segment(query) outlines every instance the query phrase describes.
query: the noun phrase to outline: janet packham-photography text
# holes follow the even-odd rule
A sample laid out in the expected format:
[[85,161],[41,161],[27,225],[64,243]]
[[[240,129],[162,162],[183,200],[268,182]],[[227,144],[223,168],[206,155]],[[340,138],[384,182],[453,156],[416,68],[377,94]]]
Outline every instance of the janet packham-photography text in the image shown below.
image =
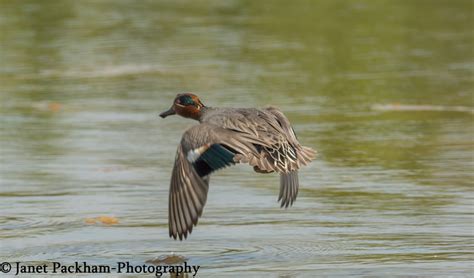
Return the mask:
[[95,274],[113,273],[122,274],[152,274],[159,278],[164,274],[175,274],[178,276],[185,273],[190,274],[195,277],[200,267],[199,265],[190,265],[185,262],[180,265],[155,265],[139,264],[135,265],[129,262],[118,262],[114,265],[108,265],[90,264],[83,261],[66,264],[59,262],[50,262],[43,264],[33,265],[20,262],[14,262],[10,263],[6,262],[1,263],[1,272],[8,273],[20,276],[30,274],[79,274],[83,273],[88,274]]

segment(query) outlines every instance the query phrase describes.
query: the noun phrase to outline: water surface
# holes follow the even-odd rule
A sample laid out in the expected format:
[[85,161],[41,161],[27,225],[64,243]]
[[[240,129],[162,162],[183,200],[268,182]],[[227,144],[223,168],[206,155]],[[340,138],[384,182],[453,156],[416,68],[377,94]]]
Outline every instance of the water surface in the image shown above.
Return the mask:
[[[49,261],[113,264],[119,260],[139,264],[158,256],[174,253],[187,257],[190,264],[199,264],[201,276],[239,275],[258,276],[268,273],[275,277],[330,275],[471,276],[473,269],[473,84],[473,10],[471,1],[291,1],[194,1],[0,1],[0,261],[20,261],[34,264]],[[302,143],[319,150],[318,160],[300,171],[300,195],[292,208],[285,210],[278,206],[278,176],[257,174],[244,165],[226,169],[213,176],[204,215],[188,240],[179,243],[167,237],[167,200],[170,175],[176,147],[184,130],[196,123],[174,116],[162,121],[157,114],[168,108],[176,92],[195,91],[208,106],[261,107],[270,104],[279,106],[291,120]],[[117,217],[118,225],[87,224],[86,219],[100,216]]]

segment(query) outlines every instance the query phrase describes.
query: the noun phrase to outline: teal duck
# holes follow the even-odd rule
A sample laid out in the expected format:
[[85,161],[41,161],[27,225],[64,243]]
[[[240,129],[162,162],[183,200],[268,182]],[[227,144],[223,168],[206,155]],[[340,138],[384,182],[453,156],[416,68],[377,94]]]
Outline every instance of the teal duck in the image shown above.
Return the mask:
[[246,108],[215,108],[205,106],[196,95],[189,93],[177,95],[170,109],[160,114],[162,118],[175,114],[196,120],[201,123],[186,130],[178,147],[171,179],[169,198],[169,235],[175,239],[187,238],[201,215],[207,198],[210,174],[220,169],[239,163],[246,163],[252,166],[257,173],[268,173],[277,172],[280,176],[280,190],[278,199],[285,208],[293,204],[297,196],[299,184],[298,179],[298,169],[306,165],[316,157],[316,151],[300,144],[294,131],[288,119],[278,108],[270,107],[264,109]]

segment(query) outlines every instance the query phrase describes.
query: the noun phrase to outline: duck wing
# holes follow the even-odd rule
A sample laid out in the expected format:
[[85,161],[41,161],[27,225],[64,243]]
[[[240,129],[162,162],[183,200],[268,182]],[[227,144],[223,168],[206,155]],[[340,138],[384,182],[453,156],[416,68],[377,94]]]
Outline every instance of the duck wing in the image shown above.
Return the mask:
[[317,152],[311,148],[303,146],[299,143],[298,139],[295,132],[288,119],[283,113],[282,111],[275,107],[269,107],[265,109],[265,110],[271,113],[275,118],[279,125],[283,131],[283,135],[284,135],[289,144],[295,148],[299,164],[306,165],[313,160],[316,156]]
[[169,235],[175,239],[179,238],[181,240],[191,233],[193,226],[197,225],[198,219],[202,214],[207,199],[207,195],[209,187],[209,177],[215,171],[236,164],[235,157],[237,153],[256,153],[256,149],[252,143],[241,136],[223,128],[210,124],[203,123],[187,130],[183,135],[177,150],[171,181],[169,195]]
[[281,207],[287,207],[293,203],[297,196],[299,184],[298,179],[298,169],[302,166],[307,165],[310,161],[314,159],[316,152],[312,149],[301,145],[287,117],[277,107],[270,107],[261,110],[252,108],[248,109],[229,109],[221,111],[218,110],[203,120],[205,121],[236,132],[249,139],[256,141],[257,152],[243,153],[237,155],[236,160],[243,163],[248,163],[263,172],[271,172],[275,171],[280,173],[280,192],[278,201],[281,201]]
[[[316,155],[316,151],[310,148],[301,145],[298,140],[295,132],[286,116],[276,107],[267,107],[265,110],[271,113],[276,119],[282,129],[285,136],[290,145],[293,146],[296,152],[298,168],[300,164],[307,165],[310,161],[314,159]],[[288,172],[280,172],[280,191],[278,201],[281,201],[281,207],[287,207],[293,204],[297,196],[299,187],[298,174],[298,170],[292,170]]]
[[248,163],[259,168],[264,171],[270,172],[275,171],[281,173],[285,173],[297,170],[302,166],[306,165],[315,157],[315,151],[309,148],[301,146],[288,120],[281,111],[273,107],[261,110],[252,108],[219,110],[204,118],[204,122],[210,123],[233,131],[241,133],[247,138],[259,142],[257,143],[258,155],[256,156],[243,154],[240,158],[242,163]]

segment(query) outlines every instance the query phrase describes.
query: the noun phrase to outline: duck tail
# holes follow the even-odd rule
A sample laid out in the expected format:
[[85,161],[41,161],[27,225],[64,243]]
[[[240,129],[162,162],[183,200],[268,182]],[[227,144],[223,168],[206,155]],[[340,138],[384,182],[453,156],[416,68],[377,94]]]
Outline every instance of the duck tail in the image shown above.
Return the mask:
[[315,159],[317,155],[317,151],[309,147],[302,146],[301,150],[298,153],[298,161],[304,166],[308,164],[313,160]]

